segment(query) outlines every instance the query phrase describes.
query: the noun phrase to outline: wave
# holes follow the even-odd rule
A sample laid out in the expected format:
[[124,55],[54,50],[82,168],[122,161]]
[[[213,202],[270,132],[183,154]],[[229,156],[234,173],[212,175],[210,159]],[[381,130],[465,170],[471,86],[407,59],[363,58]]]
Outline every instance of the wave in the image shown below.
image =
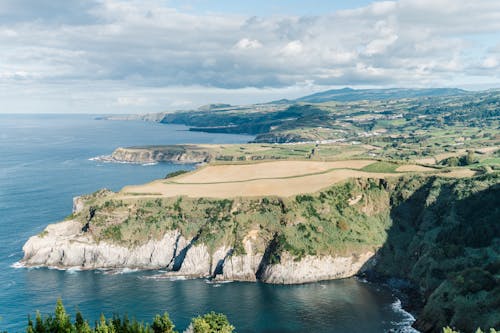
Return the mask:
[[128,164],[137,164],[137,163],[122,161],[117,160],[115,159],[110,155],[101,155],[93,157],[92,157],[87,160],[92,161],[93,161],[105,163],[109,163]]
[[171,275],[167,273],[165,274],[158,274],[150,276],[145,276],[141,277],[141,279],[152,280],[162,280],[177,281],[181,281],[186,280],[189,278],[187,276],[183,275]]
[[158,164],[156,161],[144,163],[142,162],[138,162],[124,161],[118,160],[114,158],[110,155],[101,155],[93,157],[92,157],[87,160],[92,161],[103,163],[127,164],[131,164],[145,166],[152,166]]
[[19,262],[16,262],[9,266],[12,268],[16,268],[16,269],[20,268],[24,268],[26,267],[22,262],[18,261]]
[[212,285],[212,287],[221,287],[221,285],[231,283],[235,281],[229,280],[217,280],[205,279],[205,283],[208,284]]
[[403,317],[401,321],[391,323],[398,328],[394,332],[403,333],[419,333],[419,331],[415,329],[411,326],[416,320],[414,316],[410,313],[403,309],[401,301],[398,297],[391,305],[392,310]]
[[23,252],[21,251],[17,251],[19,252],[14,252],[8,255],[8,258],[14,257],[15,256]]
[[[392,332],[397,333],[421,333],[411,326],[415,322],[416,318],[410,313],[403,308],[402,303],[400,299],[396,297],[394,302],[390,306],[394,312],[402,317],[402,319],[398,321],[391,321],[391,324],[397,328],[390,331]],[[374,283],[363,277],[355,277],[355,279],[362,283],[374,285],[376,290],[380,290],[377,283]],[[386,286],[394,290],[394,285],[386,284]]]
[[107,275],[118,275],[134,273],[140,271],[140,269],[122,268],[120,269],[114,269],[106,270],[102,270],[103,273]]
[[80,271],[82,271],[81,267],[71,267],[65,270],[68,274],[75,274]]

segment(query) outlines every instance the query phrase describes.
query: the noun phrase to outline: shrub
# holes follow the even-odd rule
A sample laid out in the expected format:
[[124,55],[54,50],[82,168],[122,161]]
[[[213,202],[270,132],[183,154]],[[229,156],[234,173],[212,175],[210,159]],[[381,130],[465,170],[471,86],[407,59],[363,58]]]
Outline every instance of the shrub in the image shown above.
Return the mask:
[[[116,315],[111,319],[107,319],[102,313],[94,328],[91,328],[87,321],[80,312],[76,313],[74,322],[66,312],[61,299],[58,299],[54,313],[43,318],[38,311],[34,323],[28,315],[28,324],[26,328],[26,333],[176,333],[175,327],[168,314],[156,315],[151,324],[140,322],[134,319],[130,321],[127,316],[120,317]],[[192,319],[189,331],[195,333],[232,333],[234,330],[234,326],[230,324],[227,318],[224,314],[220,314],[213,312]]]
[[222,314],[218,314],[214,312],[210,313],[193,319],[191,324],[193,329],[193,333],[230,333],[234,331],[234,327],[229,322],[226,316]]

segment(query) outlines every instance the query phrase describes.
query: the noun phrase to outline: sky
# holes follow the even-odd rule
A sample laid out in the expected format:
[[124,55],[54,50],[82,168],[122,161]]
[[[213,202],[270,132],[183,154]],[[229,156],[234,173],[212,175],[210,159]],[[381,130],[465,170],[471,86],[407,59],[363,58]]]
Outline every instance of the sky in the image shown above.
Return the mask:
[[0,0],[0,113],[138,113],[195,108],[208,103],[248,104],[301,96],[333,88],[438,87],[456,87],[474,90],[500,88],[500,0],[459,1],[455,0],[344,1],[324,0],[256,0],[252,1],[210,0]]

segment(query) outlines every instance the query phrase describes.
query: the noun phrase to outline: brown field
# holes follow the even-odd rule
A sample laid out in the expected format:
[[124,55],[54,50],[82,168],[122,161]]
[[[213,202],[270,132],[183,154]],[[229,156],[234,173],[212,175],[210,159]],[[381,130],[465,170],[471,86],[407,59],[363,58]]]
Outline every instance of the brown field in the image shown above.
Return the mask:
[[460,156],[466,153],[466,151],[465,149],[461,149],[456,152],[452,153],[447,153],[437,154],[435,157],[436,162],[438,163],[443,160],[449,158],[449,157]]
[[[379,179],[391,177],[398,177],[402,173],[387,173],[365,172],[358,169],[375,162],[371,160],[348,160],[333,162],[295,161],[279,161],[255,163],[251,164],[208,165],[190,173],[184,174],[174,178],[157,180],[147,184],[134,186],[126,186],[117,194],[118,198],[125,199],[162,196],[167,197],[179,196],[224,198],[258,196],[276,196],[287,197],[299,194],[313,193],[350,178],[372,178]],[[432,171],[445,177],[468,177],[474,175],[474,172],[468,169],[458,169],[445,173],[427,167],[412,165],[406,165],[398,168],[399,172],[415,172]]]
[[306,176],[299,176],[294,178],[276,179],[264,179],[219,183],[209,183],[205,184],[199,183],[194,184],[186,183],[169,183],[162,180],[155,181],[144,185],[134,186],[128,186],[122,189],[119,194],[122,198],[144,196],[148,197],[161,195],[167,197],[181,196],[196,197],[208,197],[223,198],[253,196],[273,196],[271,195],[286,197],[304,193],[311,193],[316,192],[335,183],[345,180],[352,177],[368,178],[382,178],[398,176],[398,174],[370,173],[354,170],[338,169],[328,172]]
[[414,161],[419,164],[427,164],[431,165],[436,164],[436,159],[432,157],[433,158],[429,158],[415,159]]
[[491,146],[493,147],[488,147],[475,150],[481,153],[486,154],[494,152],[500,149],[500,147],[498,146]]
[[196,171],[167,180],[158,180],[147,184],[136,186],[128,186],[122,189],[119,195],[123,197],[163,196],[170,197],[182,195],[193,197],[214,197],[221,198],[245,196],[264,196],[273,195],[286,197],[302,193],[312,193],[340,181],[353,177],[362,177],[381,178],[395,176],[395,174],[371,173],[356,170],[375,162],[371,160],[347,160],[332,162],[298,161],[277,161],[238,165],[210,165],[203,167]]
[[446,172],[440,173],[440,176],[450,178],[460,178],[471,177],[475,175],[477,173],[474,171],[469,169],[465,169],[464,168],[460,169],[456,169],[449,172]]
[[306,161],[278,161],[248,164],[238,165],[210,165],[199,169],[186,175],[173,179],[173,182],[186,184],[191,183],[207,183],[230,182],[246,181],[251,180],[273,178],[283,178],[307,175],[325,172],[332,169],[360,169],[375,162],[374,160],[347,160],[345,161],[326,162]]

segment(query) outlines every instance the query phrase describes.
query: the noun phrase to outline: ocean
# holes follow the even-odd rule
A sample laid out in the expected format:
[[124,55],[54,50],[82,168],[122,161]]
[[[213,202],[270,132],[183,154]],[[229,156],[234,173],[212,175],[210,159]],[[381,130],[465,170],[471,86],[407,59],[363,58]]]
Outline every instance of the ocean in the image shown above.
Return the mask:
[[22,268],[15,264],[22,258],[22,246],[29,237],[42,231],[47,224],[59,221],[71,213],[72,197],[104,188],[118,190],[125,185],[142,183],[163,177],[170,172],[182,169],[195,169],[194,165],[163,163],[146,165],[107,163],[91,160],[97,156],[109,154],[117,147],[156,144],[197,143],[240,143],[252,140],[251,136],[190,132],[184,126],[135,121],[112,121],[96,120],[94,115],[22,115],[0,114],[0,331],[23,332],[29,315],[40,309],[42,315],[53,311],[57,298],[61,297],[68,311],[73,315],[77,308],[93,323],[100,315],[127,314],[140,320],[150,320],[157,313],[168,312],[179,330],[184,330],[192,317],[211,311],[224,312],[239,333],[264,332],[414,332],[409,326],[414,319],[402,309],[399,301],[388,288],[364,282],[354,278],[334,281],[291,286],[278,286],[259,283],[212,283],[204,279],[190,280],[148,279],[156,273],[124,270],[116,272],[68,270],[64,271],[41,268]]

